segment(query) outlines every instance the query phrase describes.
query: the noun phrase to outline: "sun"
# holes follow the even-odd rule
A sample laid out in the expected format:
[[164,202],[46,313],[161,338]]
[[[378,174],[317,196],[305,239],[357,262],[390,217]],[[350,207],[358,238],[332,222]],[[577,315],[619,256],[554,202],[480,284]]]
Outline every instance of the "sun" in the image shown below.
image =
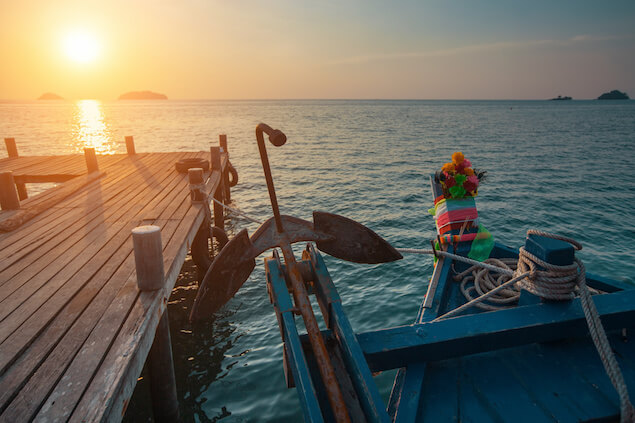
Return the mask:
[[100,47],[96,38],[91,33],[80,31],[73,31],[75,32],[70,32],[64,37],[63,46],[64,51],[68,58],[77,63],[89,63],[95,61],[99,54]]

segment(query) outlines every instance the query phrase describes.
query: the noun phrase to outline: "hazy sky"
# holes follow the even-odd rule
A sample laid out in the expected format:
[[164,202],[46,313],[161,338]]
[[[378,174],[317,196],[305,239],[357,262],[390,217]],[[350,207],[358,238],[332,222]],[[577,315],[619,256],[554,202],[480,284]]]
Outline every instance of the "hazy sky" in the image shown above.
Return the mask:
[[[404,98],[431,99],[537,99],[566,94],[575,98],[594,98],[607,90],[620,89],[635,97],[635,1],[535,1],[425,1],[377,1],[343,0],[302,1],[282,0],[253,1],[235,0],[139,0],[94,2],[89,0],[0,0],[0,99],[32,99],[49,90],[64,97],[112,99],[127,91],[147,89],[167,94],[171,99],[200,98],[240,99],[249,98]],[[93,63],[76,63],[63,51],[64,38],[71,31],[82,31],[96,39],[99,46]]]

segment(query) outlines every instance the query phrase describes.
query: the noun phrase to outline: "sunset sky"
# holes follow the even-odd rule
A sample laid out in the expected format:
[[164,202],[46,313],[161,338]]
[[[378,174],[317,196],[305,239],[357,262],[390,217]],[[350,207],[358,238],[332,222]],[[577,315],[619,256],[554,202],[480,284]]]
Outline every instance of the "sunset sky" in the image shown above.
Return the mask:
[[32,99],[49,90],[67,99],[94,98],[112,100],[128,90],[149,90],[164,93],[171,99],[379,98],[452,99],[542,99],[562,94],[578,98],[594,98],[606,91],[620,89],[635,97],[635,0],[622,1],[393,1],[331,0],[315,1],[116,0],[97,2],[86,0],[0,0],[0,99]]

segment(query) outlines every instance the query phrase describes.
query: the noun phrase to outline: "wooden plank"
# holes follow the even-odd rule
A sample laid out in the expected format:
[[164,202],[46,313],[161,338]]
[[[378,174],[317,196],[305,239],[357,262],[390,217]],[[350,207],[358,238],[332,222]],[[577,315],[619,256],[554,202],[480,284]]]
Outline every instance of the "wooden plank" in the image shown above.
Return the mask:
[[60,202],[80,189],[86,187],[93,182],[105,175],[105,172],[94,172],[92,174],[76,178],[64,184],[51,189],[54,195],[48,198],[48,200],[35,205],[31,205],[26,208],[23,204],[20,211],[9,218],[2,219],[0,222],[0,231],[6,232],[13,231],[37,215]]
[[[122,215],[122,213],[128,212],[128,209],[134,210],[138,210],[142,208],[142,205],[135,205],[131,201],[127,201],[118,207],[111,209],[115,212],[114,216]],[[50,270],[49,274],[53,271],[60,267],[58,263],[54,263],[53,265],[49,265],[45,270],[46,271]],[[36,289],[40,289],[41,283],[39,285],[31,280],[31,286],[29,288],[31,292]],[[80,249],[81,256],[78,260],[79,260],[78,267],[81,262],[81,257],[87,257],[86,260],[90,257],[87,255],[88,251],[82,250]],[[2,310],[0,316],[6,315],[6,314],[10,310]],[[90,235],[86,235],[91,237],[88,242],[92,244],[94,236]],[[93,245],[89,245],[88,248],[94,248],[97,244]],[[79,236],[84,236],[84,232],[79,232]],[[67,238],[67,234],[62,233],[63,238]],[[52,241],[55,246],[57,241],[54,238]],[[24,297],[24,289],[20,294]],[[31,276],[30,272],[25,275],[30,277]],[[5,299],[2,304],[7,304]],[[25,274],[24,272],[18,276],[22,276]],[[75,237],[72,237],[71,240],[75,240]],[[64,254],[68,255],[68,250]],[[34,266],[28,269],[31,270]],[[111,218],[114,215],[110,215]],[[101,224],[99,221],[97,224]],[[69,270],[67,267],[65,270]],[[41,272],[39,275],[41,276]],[[74,249],[77,250],[77,248]]]
[[[149,344],[141,341],[134,345],[125,340],[126,336],[120,333],[82,398],[69,421],[94,421],[120,418],[129,399],[148,352]],[[123,326],[122,333],[127,334],[131,332],[136,334],[143,330],[154,330],[158,321],[154,321],[155,317],[161,312],[173,287],[179,270],[183,263],[188,246],[191,242],[202,220],[200,205],[194,206],[189,205],[189,192],[182,203],[188,206],[187,212],[181,221],[175,233],[181,235],[171,238],[163,254],[167,257],[175,257],[166,273],[166,288],[162,294],[163,300],[157,299],[150,309],[154,311],[143,314],[134,312],[140,308],[146,308],[145,304],[137,300],[130,315],[135,317],[133,321],[129,316]],[[103,392],[103,386],[115,386],[115,390],[108,392]],[[170,220],[165,226],[176,222],[176,220]]]
[[[372,371],[403,367],[412,362],[437,360],[532,343],[568,338],[588,336],[588,330],[579,299],[575,299],[569,302],[551,302],[447,319],[432,323],[419,324],[359,334],[358,338]],[[593,297],[604,326],[607,331],[624,327],[635,320],[635,289],[611,294],[597,295]]]
[[[20,232],[4,237],[0,236],[0,248],[3,248],[3,257],[0,261],[0,269],[4,269],[18,258],[22,257],[34,250],[39,249],[43,252],[47,251],[43,248],[44,243],[51,240],[51,235],[59,235],[60,231],[66,230],[71,226],[75,226],[79,222],[85,222],[93,218],[92,212],[103,213],[107,216],[119,207],[122,202],[130,202],[136,194],[136,187],[138,182],[129,172],[121,175],[110,175],[105,180],[101,181],[99,189],[102,202],[91,200],[91,190],[86,190],[63,204],[68,204],[69,207],[79,207],[79,210],[66,211],[60,212],[52,209],[51,214],[57,213],[63,218],[49,223],[45,219],[49,216],[38,216],[40,222],[49,226],[35,224],[23,228],[29,232],[26,237]],[[71,234],[68,232],[62,235],[65,239]],[[128,194],[125,198],[120,197],[122,193]],[[6,275],[0,279],[8,280]],[[11,253],[17,251],[17,256]],[[47,229],[53,229],[50,233]],[[120,183],[123,179],[124,183]]]
[[[79,333],[81,333],[83,327],[90,326],[91,321],[95,320],[95,318],[100,316],[93,313],[91,316],[87,316],[83,315],[81,319],[81,326],[75,330],[71,331],[71,338],[77,338]],[[49,369],[49,373],[47,374],[47,378],[40,380],[35,384],[36,388],[36,392],[43,387],[47,387],[51,377],[50,372],[60,371],[60,362],[56,361],[55,362],[52,369]],[[116,315],[107,317],[104,321],[109,325],[118,319],[123,319],[127,313],[117,310]],[[79,368],[76,376],[71,380],[76,380],[77,378],[81,378],[81,375],[86,374],[86,363],[83,363]],[[59,345],[63,345],[63,350],[68,350],[73,345],[78,344],[69,339],[67,339]],[[102,333],[101,332],[97,339],[92,341],[92,345],[98,343],[102,343],[109,338]],[[96,359],[98,364],[101,357],[100,354],[91,353],[86,356]],[[124,233],[126,238],[129,238],[130,229],[137,225],[134,222]],[[121,255],[121,251],[129,252],[131,248],[121,248],[115,253]],[[71,310],[75,310],[81,306],[75,300],[75,304],[72,304]],[[127,267],[129,274],[132,270],[132,265],[130,261],[129,263],[123,267]],[[166,197],[165,202],[168,204],[172,202],[172,197]],[[31,403],[35,401],[31,397],[27,403]],[[173,226],[172,231],[176,228],[176,221]],[[63,298],[69,296],[65,294],[60,296]],[[179,186],[184,187],[183,182]],[[59,315],[55,318],[59,321]],[[109,265],[112,261],[114,260],[109,260]],[[67,385],[63,385],[65,390]],[[77,385],[77,381],[75,381],[75,385]],[[178,191],[174,192],[178,194]],[[124,270],[124,276],[126,274]],[[81,296],[85,298],[85,295]]]
[[[45,298],[53,292],[74,272],[80,270],[82,266],[95,252],[100,251],[102,246],[110,237],[105,237],[102,243],[94,240],[96,238],[101,241],[102,236],[94,236],[90,233],[87,238],[82,239],[81,247],[75,247],[79,244],[72,245],[74,250],[80,252],[66,263],[63,268],[63,273],[58,274],[44,286],[32,282],[29,291],[23,289],[19,292],[20,298],[24,298],[25,292],[29,292],[29,296],[25,304],[19,308],[20,313],[15,313],[12,320],[4,321],[0,327],[0,339],[4,339],[3,335],[12,329],[14,330],[18,324],[24,320],[25,316],[30,316],[29,310],[37,309]],[[135,203],[129,202],[126,206],[117,208],[117,213],[132,213],[131,217],[143,209],[143,203]],[[117,225],[112,224],[110,228],[116,228],[117,239],[121,238],[126,239],[130,233],[120,233],[119,230],[125,222],[131,221],[127,218],[117,223]],[[47,275],[59,268],[58,261],[53,264],[48,266],[45,270]],[[6,309],[1,310],[0,315],[8,313],[9,309],[10,303],[5,300],[1,304],[5,305]],[[31,294],[37,286],[37,292]],[[154,195],[156,199],[162,197]],[[68,249],[65,254],[70,255]],[[109,256],[106,256],[102,259],[104,260]],[[43,275],[40,272],[38,276]],[[24,335],[24,328],[22,332]]]
[[[39,390],[40,388],[41,390],[42,386],[47,386],[47,382],[46,381],[42,381],[36,384]],[[97,354],[89,354],[90,357],[94,357],[99,361],[101,355]],[[68,348],[68,345],[71,343],[67,340],[60,344],[60,345],[64,345],[64,348]],[[85,374],[86,368],[83,364],[80,368],[80,370],[81,374]],[[117,312],[117,315],[121,317],[126,315],[126,313],[121,313]],[[82,324],[83,326],[86,319],[83,315],[82,319]],[[105,322],[112,322],[112,318],[108,318]],[[167,198],[166,200],[169,204],[171,202],[171,198]],[[33,401],[32,397],[27,403],[29,403],[33,402]],[[103,338],[103,336],[100,336],[99,338],[100,342]],[[73,309],[77,308],[77,305],[73,305]],[[72,331],[73,335],[76,335],[76,331]],[[54,366],[54,369],[58,369],[59,365],[58,366]],[[46,379],[48,380],[51,378],[49,377]]]
[[[62,297],[64,293],[68,301],[60,307],[67,312],[58,313],[52,322],[41,331],[25,355],[19,358],[11,369],[0,378],[1,385],[13,387],[5,402],[13,398],[10,409],[20,411],[12,416],[33,416],[46,398],[46,394],[57,383],[58,388],[62,389],[62,382],[72,367],[78,373],[87,373],[89,381],[96,372],[85,371],[83,366],[69,361],[73,357],[77,358],[85,356],[77,352],[80,345],[93,345],[89,340],[101,340],[102,330],[91,330],[90,324],[84,326],[85,316],[91,316],[94,323],[98,321],[117,332],[121,326],[108,324],[111,319],[107,318],[98,310],[108,306],[109,316],[114,315],[124,319],[127,313],[116,313],[117,304],[124,307],[118,311],[126,310],[125,303],[117,303],[116,296],[115,301],[109,302],[114,292],[122,293],[117,287],[122,288],[129,279],[123,278],[126,272],[131,270],[120,259],[110,260],[95,273],[88,283],[79,282],[73,277],[54,295]],[[164,260],[165,266],[170,268],[165,274],[172,280],[163,295],[167,296],[173,285],[188,248],[202,219],[201,207],[192,207],[189,203],[189,192],[172,189],[164,197],[164,208],[156,197],[147,197],[149,201],[135,215],[138,219],[145,220],[156,216],[169,217],[164,226],[166,230],[173,233],[165,247],[166,251],[174,260],[167,256]],[[125,392],[131,393],[138,374],[124,372],[119,384],[115,387],[121,394],[120,399],[126,397]],[[142,175],[143,182],[156,181],[157,175],[173,173],[171,166],[164,166],[145,170]],[[116,340],[102,341],[103,354],[91,355],[96,362],[91,366],[96,370],[105,354],[122,339],[120,333]],[[131,328],[147,325],[153,317],[144,312],[137,316],[136,323],[130,323],[130,318],[123,323],[124,333],[127,324]],[[145,345],[137,346],[138,358],[132,358],[126,365],[132,368],[141,366],[147,352]],[[110,215],[109,225],[115,225],[123,216]],[[77,398],[86,398],[85,389],[75,390]],[[62,220],[63,216],[54,211],[47,215]],[[46,308],[50,304],[59,304],[59,301],[48,300],[42,307]],[[130,317],[134,315],[135,307],[140,307],[138,300],[134,302]],[[48,225],[42,221],[32,222],[33,226]],[[73,407],[73,401],[62,400],[61,403]],[[58,239],[62,232],[58,231],[50,240]],[[42,408],[42,414],[55,408]],[[125,250],[120,249],[114,254],[125,254]],[[134,201],[143,201],[143,197],[136,196]],[[107,276],[120,271],[120,276]],[[170,156],[165,156],[166,162],[170,162]],[[53,394],[63,392],[56,388]],[[123,409],[123,403],[114,408]],[[93,297],[101,300],[92,303]],[[0,243],[7,239],[0,237]],[[12,414],[7,412],[3,418]],[[142,336],[148,336],[146,330]],[[58,404],[54,401],[46,404]],[[205,157],[204,153],[196,153]],[[81,364],[83,360],[76,360]],[[44,309],[40,307],[37,312]]]
[[[44,212],[24,227],[24,231],[6,234],[0,234],[0,247],[3,251],[3,258],[8,250],[17,251],[23,255],[39,246],[53,235],[84,217],[82,213],[87,213],[95,209],[109,206],[111,200],[125,190],[130,190],[133,179],[129,178],[134,172],[134,168],[113,169],[113,170],[104,181],[101,181],[100,188],[102,195],[103,205],[93,201],[87,201],[89,190],[80,191],[71,199],[55,206],[49,211]],[[81,207],[83,210],[60,210],[59,207]]]
[[380,395],[355,334],[343,310],[339,296],[321,255],[311,248],[307,251],[311,261],[315,278],[315,289],[321,302],[325,304],[322,308],[330,311],[329,326],[335,333],[350,377],[367,419],[370,422],[390,422],[384,403]]

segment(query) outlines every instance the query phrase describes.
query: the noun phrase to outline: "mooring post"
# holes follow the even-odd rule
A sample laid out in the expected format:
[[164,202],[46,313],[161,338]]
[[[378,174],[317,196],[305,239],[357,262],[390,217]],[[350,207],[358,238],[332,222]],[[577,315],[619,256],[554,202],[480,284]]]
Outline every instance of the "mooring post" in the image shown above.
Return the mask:
[[96,156],[95,149],[93,148],[84,148],[84,152],[87,168],[88,173],[91,173],[99,170],[98,164]]
[[224,191],[223,184],[223,177],[222,173],[221,164],[220,147],[215,147],[210,147],[211,157],[211,170],[219,170],[221,173],[221,177],[220,182],[214,194],[214,199],[218,201],[214,201],[214,225],[224,230],[224,213],[223,206],[217,202],[223,202],[223,195]]
[[[529,234],[526,239],[524,247],[527,252],[535,256],[541,260],[553,265],[560,266],[567,266],[573,264],[575,259],[575,251],[573,245],[567,242],[555,239],[534,234]],[[519,300],[519,305],[529,305],[539,303],[543,300],[540,297],[522,288]],[[537,270],[545,270],[540,267]]]
[[20,208],[20,202],[13,175],[11,171],[0,172],[0,206],[2,210],[16,210]]
[[10,158],[19,157],[18,153],[15,138],[4,138],[8,156]]
[[204,188],[203,168],[189,168],[188,171],[188,176],[191,198],[192,203],[201,203],[206,200],[206,194]]
[[[178,400],[176,390],[176,386],[167,308],[160,319],[148,357],[148,367],[150,375],[150,387],[154,419],[158,422],[174,422],[179,420]],[[138,286],[141,291],[152,291],[164,288],[164,276],[161,232],[158,226],[149,225],[136,227],[132,231],[133,243]]]
[[133,136],[125,136],[125,140],[127,153],[129,155],[135,155],[136,153],[135,149],[134,140]]
[[229,158],[227,140],[227,134],[219,134],[219,142],[221,149],[227,156],[227,165],[223,173],[224,197],[225,203],[229,203],[231,200],[231,196],[229,180]]

